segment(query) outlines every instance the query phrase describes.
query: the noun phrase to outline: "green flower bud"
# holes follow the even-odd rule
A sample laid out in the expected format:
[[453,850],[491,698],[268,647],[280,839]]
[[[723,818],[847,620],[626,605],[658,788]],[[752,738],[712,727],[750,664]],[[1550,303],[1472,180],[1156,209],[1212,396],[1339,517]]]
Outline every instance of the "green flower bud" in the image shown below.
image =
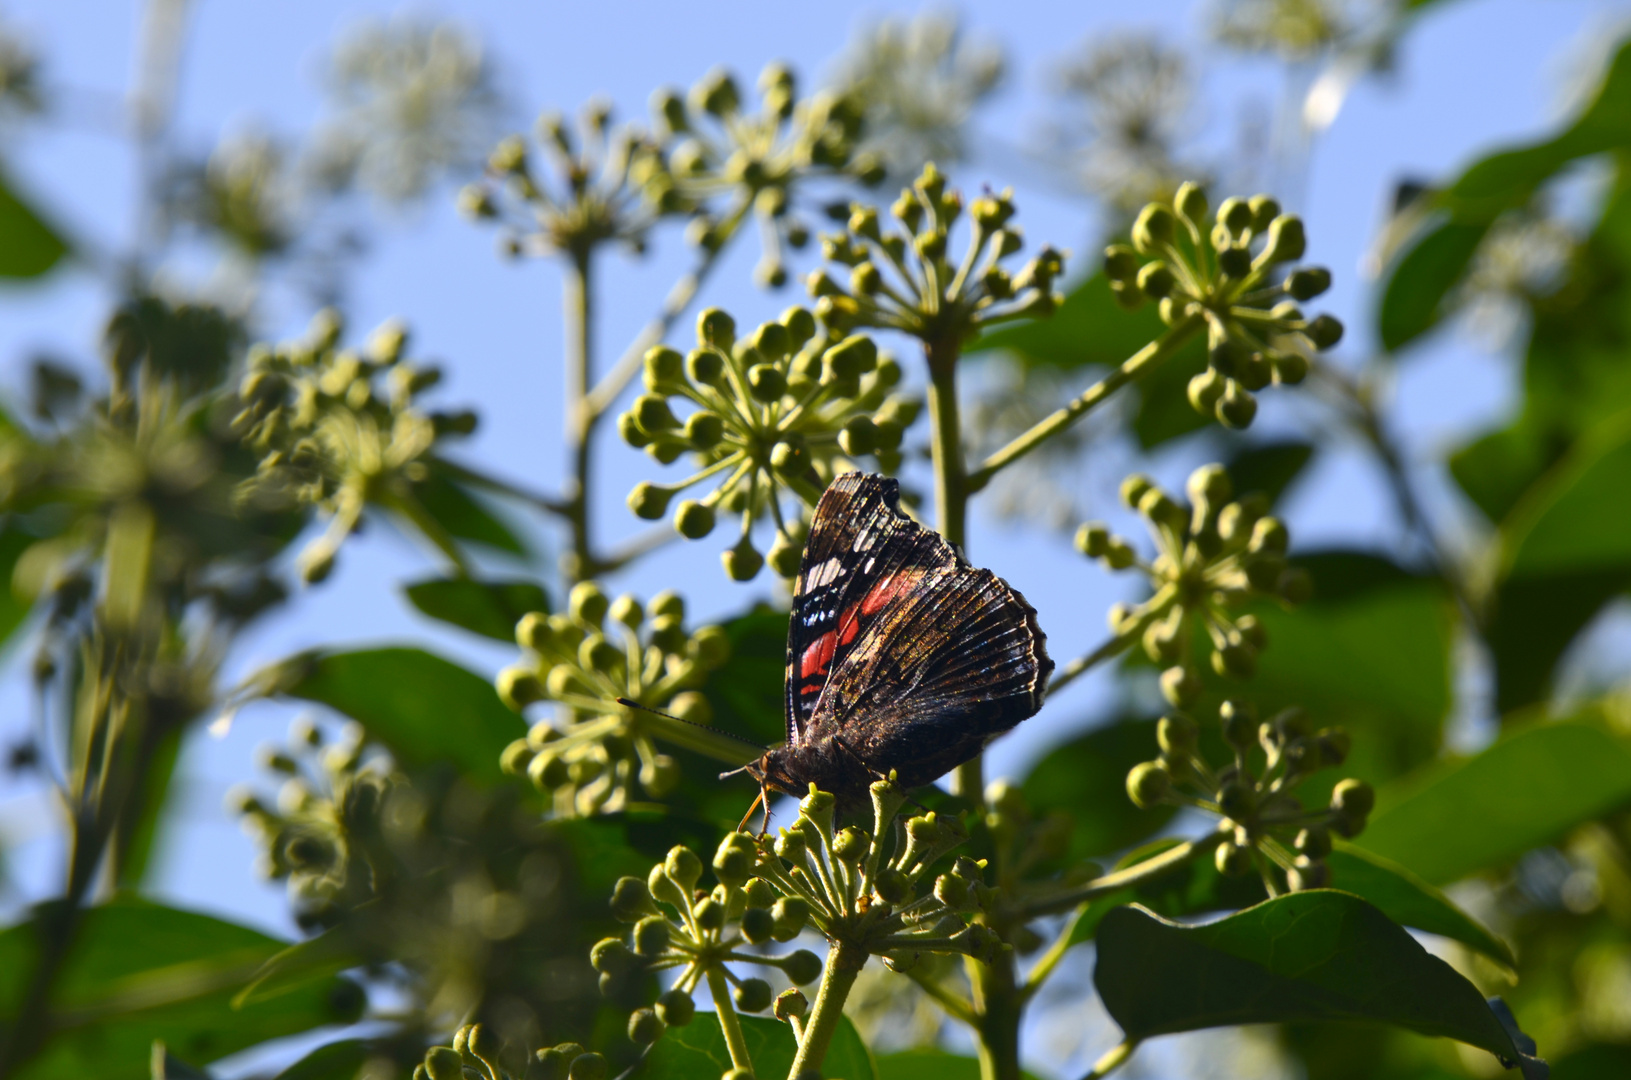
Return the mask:
[[1340,728],[1327,728],[1320,731],[1317,736],[1322,764],[1327,767],[1337,767],[1344,763],[1351,749],[1351,739],[1348,733]]
[[660,1019],[669,1027],[683,1027],[689,1024],[695,1013],[695,1005],[690,995],[676,989],[671,989],[658,997],[654,1009]]
[[1259,194],[1250,198],[1247,204],[1252,216],[1250,226],[1254,232],[1262,232],[1269,228],[1272,222],[1280,216],[1280,204],[1273,198],[1265,194]]
[[571,617],[581,625],[596,627],[601,626],[609,606],[609,601],[595,582],[581,582],[574,587],[569,595],[569,610]]
[[1182,216],[1198,229],[1205,229],[1209,208],[1204,191],[1193,182],[1184,182],[1178,189],[1174,196],[1174,206]]
[[1249,703],[1233,700],[1226,700],[1220,707],[1220,715],[1225,741],[1239,751],[1244,751],[1256,741],[1257,720],[1255,710]]
[[703,870],[702,862],[695,853],[683,845],[674,845],[667,854],[664,864],[664,873],[672,881],[687,892],[695,888]]
[[852,826],[840,831],[834,839],[832,849],[835,856],[844,863],[855,865],[866,856],[870,847],[870,838],[859,828]]
[[782,992],[776,999],[773,1008],[773,1015],[779,1020],[786,1022],[795,1017],[802,1018],[808,1013],[808,1002],[804,994],[795,988],[790,988]]
[[1171,242],[1175,231],[1175,219],[1168,208],[1155,202],[1145,206],[1134,223],[1131,233],[1133,244],[1139,253],[1147,255],[1156,254],[1162,246]]
[[1079,527],[1075,535],[1074,543],[1077,551],[1090,558],[1100,558],[1108,551],[1111,539],[1111,535],[1106,525],[1101,522],[1086,522]]
[[1330,803],[1331,810],[1348,816],[1362,818],[1367,817],[1374,808],[1375,800],[1374,789],[1367,783],[1361,780],[1350,778],[1340,781],[1333,790]]
[[624,876],[619,879],[614,887],[610,905],[613,916],[620,922],[635,923],[647,916],[657,915],[658,911],[646,882],[636,877]]
[[800,949],[786,956],[780,965],[783,972],[791,982],[797,985],[806,985],[813,982],[821,976],[822,962],[816,954],[807,949]]
[[1211,658],[1212,667],[1218,674],[1243,679],[1252,677],[1256,670],[1256,650],[1244,641],[1229,641],[1221,648],[1214,651]]
[[650,761],[643,763],[638,778],[645,791],[654,798],[664,798],[677,787],[681,776],[680,766],[674,758],[664,754],[656,754]]
[[1252,867],[1253,862],[1250,848],[1226,841],[1215,848],[1214,861],[1219,872],[1225,876],[1236,877],[1246,874]]
[[774,919],[769,910],[765,908],[748,908],[743,912],[740,922],[741,934],[750,944],[759,945],[771,940],[774,930]]
[[1200,678],[1195,673],[1180,665],[1176,665],[1165,670],[1160,677],[1160,687],[1164,698],[1175,707],[1182,708],[1189,706],[1198,698],[1203,689]]
[[1187,397],[1193,408],[1203,416],[1210,416],[1214,414],[1218,405],[1225,393],[1228,380],[1214,368],[1209,369],[1192,377],[1187,386]]
[[787,378],[778,368],[771,364],[758,364],[750,368],[747,375],[750,393],[756,400],[767,403],[772,403],[780,400],[787,390]]
[[515,665],[501,669],[496,680],[496,686],[499,697],[513,710],[519,712],[529,705],[546,697],[544,688],[533,668],[521,665]]
[[1143,636],[1143,645],[1147,655],[1153,662],[1170,664],[1177,660],[1181,652],[1180,644],[1181,620],[1168,618],[1154,622],[1147,627]]
[[1253,395],[1237,382],[1230,380],[1224,394],[1217,403],[1215,413],[1219,421],[1227,427],[1239,430],[1249,427],[1257,410],[1257,404]]
[[877,347],[871,338],[859,334],[852,335],[825,351],[823,355],[824,369],[840,379],[852,379],[875,369],[877,362]]
[[1160,489],[1152,486],[1140,499],[1138,505],[1138,512],[1152,523],[1182,529],[1187,517],[1182,508]]
[[448,1047],[437,1046],[428,1050],[425,1056],[424,1068],[431,1080],[463,1080],[463,1060],[458,1052]]
[[697,927],[704,932],[720,931],[726,922],[727,912],[725,905],[711,895],[697,902],[692,911]]
[[1254,212],[1245,200],[1232,197],[1225,200],[1219,205],[1215,220],[1233,235],[1238,236],[1253,225]]
[[640,429],[651,436],[671,429],[677,426],[678,422],[664,397],[653,394],[645,394],[636,399],[631,410]]
[[608,673],[617,669],[626,659],[624,651],[606,639],[604,635],[597,632],[589,634],[579,646],[578,655],[580,664],[587,670]]
[[1177,279],[1163,261],[1155,260],[1143,266],[1137,276],[1137,285],[1144,294],[1153,299],[1160,299],[1170,296],[1177,283]]
[[638,1045],[645,1046],[656,1042],[663,1034],[666,1026],[653,1008],[641,1008],[635,1010],[630,1017],[627,1029],[629,1039]]
[[1283,214],[1273,219],[1269,226],[1266,244],[1262,254],[1269,264],[1299,260],[1306,250],[1306,236],[1302,221],[1299,216]]
[[1294,841],[1294,847],[1298,852],[1312,860],[1322,859],[1332,851],[1332,841],[1328,830],[1317,825],[1300,830]]
[[601,940],[592,948],[590,957],[592,966],[597,972],[616,976],[631,970],[637,965],[637,961],[621,938],[606,938]]
[[749,880],[744,887],[744,897],[747,908],[751,909],[758,908],[767,909],[775,902],[776,894],[767,879],[756,877]]
[[1172,776],[1162,761],[1148,761],[1134,766],[1127,775],[1126,786],[1129,797],[1136,806],[1142,809],[1154,807],[1167,799],[1172,791]]
[[904,873],[896,869],[886,866],[879,868],[874,877],[874,891],[883,902],[893,905],[907,900],[911,891],[911,884]]
[[1103,265],[1106,276],[1114,282],[1128,283],[1133,281],[1139,272],[1139,260],[1132,248],[1119,244],[1106,247]]
[[1321,314],[1310,321],[1304,331],[1317,350],[1324,351],[1330,349],[1340,342],[1343,335],[1343,327],[1339,320],[1327,314]]
[[534,755],[534,750],[524,738],[510,742],[501,754],[500,760],[501,770],[507,775],[518,776],[524,774]]
[[781,577],[790,579],[796,576],[801,566],[803,547],[801,543],[778,532],[767,554],[767,560],[773,571]]
[[742,886],[751,875],[756,861],[757,849],[751,838],[745,834],[732,832],[721,841],[711,863],[718,881],[730,887]]
[[774,850],[777,856],[790,862],[799,863],[807,852],[807,843],[801,831],[784,830],[774,843]]
[[808,920],[810,913],[809,903],[802,898],[795,896],[784,896],[776,901],[771,910],[774,928],[773,935],[776,941],[783,942],[790,941],[802,931]]
[[696,540],[704,538],[713,530],[716,520],[716,514],[712,507],[694,500],[684,500],[677,506],[673,521],[676,531],[687,539]]
[[691,352],[686,359],[686,373],[693,382],[703,385],[718,387],[723,385],[724,378],[725,360],[716,350],[704,348],[699,348]]
[[1118,537],[1111,537],[1102,560],[1110,570],[1122,570],[1132,566],[1136,561],[1136,554],[1130,546],[1122,539]]
[[1198,743],[1199,729],[1195,721],[1183,714],[1163,716],[1158,722],[1157,733],[1157,741],[1163,752],[1175,756],[1179,756],[1194,751]]
[[878,446],[878,426],[869,416],[859,415],[851,418],[846,422],[838,437],[840,446],[846,455],[856,457],[874,452]]
[[809,311],[801,307],[793,306],[784,311],[779,320],[788,332],[788,341],[787,352],[801,348],[814,337],[817,329],[815,319]]
[[589,1052],[579,1056],[571,1062],[568,1071],[568,1080],[605,1080],[608,1070],[606,1058],[599,1053]]
[[644,378],[647,389],[657,394],[678,392],[683,383],[685,371],[685,358],[676,350],[664,344],[649,349],[644,358]]
[[876,437],[877,445],[874,453],[890,453],[899,449],[904,435],[904,429],[902,423],[897,420],[881,420],[876,422]]
[[781,474],[791,476],[801,476],[809,468],[811,461],[809,453],[801,438],[793,433],[789,433],[772,447],[770,457],[771,466]]
[[1218,250],[1218,265],[1223,274],[1230,279],[1238,279],[1246,277],[1252,269],[1252,256],[1248,248],[1241,246],[1226,246]]
[[1136,509],[1146,493],[1154,487],[1154,481],[1144,474],[1132,474],[1125,478],[1120,487],[1120,496],[1124,504],[1132,509]]
[[637,484],[627,498],[627,505],[634,514],[644,520],[658,520],[666,514],[668,505],[674,493],[671,489],[643,480]]
[[728,577],[735,581],[742,582],[752,580],[763,566],[764,558],[752,545],[749,537],[744,535],[734,547],[722,553],[721,560]]
[[670,929],[666,920],[659,915],[651,915],[641,919],[636,925],[633,933],[634,951],[637,955],[650,959],[659,956],[668,949],[670,942]]
[[1261,352],[1250,352],[1243,357],[1235,374],[1235,380],[1247,391],[1255,392],[1263,389],[1272,383],[1273,371],[1266,357]]
[[1310,267],[1294,271],[1285,278],[1282,288],[1287,294],[1297,301],[1307,301],[1322,294],[1328,290],[1331,284],[1331,273],[1323,267]]
[[771,1005],[773,998],[773,992],[768,982],[759,978],[750,978],[742,981],[734,990],[733,997],[738,1008],[745,1012],[754,1013],[763,1011]]
[[1328,887],[1331,878],[1330,867],[1322,861],[1300,861],[1287,872],[1287,883],[1290,891],[1295,892]]
[[645,432],[640,429],[636,418],[632,412],[626,412],[618,415],[617,428],[620,437],[629,445],[636,449],[642,449],[650,445],[651,439]]
[[1275,384],[1282,385],[1298,385],[1306,378],[1310,368],[1309,360],[1301,352],[1292,351],[1288,352],[1274,352],[1267,355]]
[[570,782],[570,768],[567,762],[555,753],[539,753],[529,763],[527,769],[528,778],[540,791],[549,792],[555,791]]
[[1216,792],[1215,797],[1222,815],[1237,822],[1244,822],[1250,819],[1257,807],[1257,793],[1252,784],[1237,776],[1230,779]]
[[686,652],[705,668],[711,670],[721,665],[730,656],[730,640],[725,630],[718,626],[709,625],[698,628],[692,636]]

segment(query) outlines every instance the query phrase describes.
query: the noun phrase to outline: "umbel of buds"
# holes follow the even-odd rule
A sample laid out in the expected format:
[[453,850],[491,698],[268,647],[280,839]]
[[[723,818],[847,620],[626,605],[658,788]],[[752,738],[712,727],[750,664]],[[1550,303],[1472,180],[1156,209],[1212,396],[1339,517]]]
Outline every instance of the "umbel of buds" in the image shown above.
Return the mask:
[[629,594],[610,601],[595,582],[581,582],[572,589],[566,613],[529,613],[518,622],[515,633],[524,657],[498,673],[498,694],[517,712],[545,699],[558,705],[554,718],[540,721],[505,750],[502,761],[507,772],[526,775],[542,791],[553,795],[557,814],[566,816],[624,809],[634,797],[634,785],[655,799],[669,793],[680,778],[677,761],[656,749],[652,736],[694,747],[711,733],[617,702],[620,697],[663,710],[697,725],[710,720],[709,702],[694,689],[729,656],[729,641],[724,629],[707,625],[688,633],[684,627],[684,601],[676,592],[662,592],[645,605]]
[[1190,382],[1188,393],[1194,409],[1232,428],[1247,428],[1257,413],[1255,393],[1272,384],[1296,385],[1306,377],[1314,353],[1331,348],[1341,339],[1343,326],[1329,314],[1306,318],[1299,305],[1318,296],[1330,286],[1330,271],[1319,267],[1291,267],[1303,257],[1307,243],[1301,218],[1281,212],[1278,202],[1265,195],[1226,199],[1212,216],[1202,189],[1190,182],[1179,187],[1171,205],[1159,202],[1146,205],[1131,230],[1132,245],[1113,245],[1106,250],[1104,265],[1114,295],[1129,308],[1151,299],[1159,304],[1161,317],[1171,327],[1190,319],[1204,319],[1209,341],[1209,368]]
[[734,76],[716,68],[684,94],[670,88],[653,94],[654,124],[666,152],[659,158],[641,161],[633,176],[652,205],[665,212],[685,212],[693,215],[687,238],[706,252],[717,252],[751,212],[760,222],[765,248],[754,275],[761,285],[778,288],[787,282],[786,250],[806,247],[811,234],[799,217],[795,205],[801,184],[810,179],[849,177],[871,185],[882,179],[884,170],[873,155],[855,151],[863,126],[862,112],[853,98],[825,90],[799,101],[793,71],[777,62],[761,72],[759,111],[747,112]]
[[[440,382],[441,369],[405,360],[407,332],[398,321],[381,324],[361,350],[340,348],[343,324],[337,311],[325,309],[315,316],[304,339],[271,347],[260,344],[250,349],[233,426],[251,452],[260,455],[257,474],[244,483],[239,497],[271,504],[314,505],[331,520],[328,529],[300,554],[300,572],[307,582],[320,581],[331,572],[339,545],[354,531],[370,503],[387,508],[411,524],[432,519],[418,501],[417,487],[428,478],[441,439],[471,434],[477,425],[474,413],[425,412],[417,403],[418,395]],[[424,535],[448,548],[439,529]]]
[[[900,330],[926,341],[962,343],[986,326],[1014,319],[1047,316],[1063,300],[1052,288],[1063,271],[1064,255],[1046,246],[1015,273],[1004,267],[1024,246],[1021,231],[1011,220],[1015,212],[1010,191],[980,196],[966,209],[960,192],[946,187],[945,179],[931,162],[890,208],[893,227],[872,207],[852,203],[844,231],[822,237],[824,258],[848,268],[847,280],[837,280],[826,270],[810,274],[807,284],[822,322],[840,334],[862,327]],[[950,250],[950,232],[967,211],[970,240],[960,255]]]
[[716,885],[708,892],[698,886],[705,868],[697,854],[683,845],[672,848],[664,861],[654,866],[646,878],[624,877],[617,882],[610,902],[613,916],[631,926],[627,936],[606,938],[595,945],[590,955],[605,995],[617,999],[650,972],[678,969],[670,988],[651,1004],[634,1009],[627,1026],[630,1038],[643,1045],[656,1041],[668,1027],[688,1025],[693,1015],[692,992],[706,984],[722,1014],[737,1010],[759,1013],[773,1005],[772,987],[763,978],[738,976],[733,963],[778,968],[789,981],[804,986],[821,976],[822,962],[812,951],[801,949],[777,955],[744,951],[792,941],[804,928],[810,913],[802,900],[781,896],[763,879],[751,876],[756,852],[750,837],[731,833],[722,841],[711,862]]
[[631,124],[613,128],[610,104],[597,100],[585,106],[575,135],[557,112],[545,112],[536,124],[536,140],[550,169],[538,169],[522,136],[512,134],[501,141],[490,154],[485,181],[465,187],[459,194],[459,208],[471,219],[496,221],[504,227],[502,249],[510,255],[583,255],[602,243],[621,242],[636,252],[643,252],[648,231],[657,217],[678,210],[643,200],[636,178],[661,171],[660,149],[648,135]]
[[[639,483],[627,499],[635,515],[655,521],[671,511],[674,528],[687,539],[701,539],[712,531],[721,508],[740,517],[740,538],[722,557],[728,576],[741,582],[753,578],[767,560],[751,542],[754,522],[769,517],[777,531],[767,557],[772,569],[786,578],[797,573],[803,546],[803,506],[813,504],[834,474],[869,455],[886,471],[898,468],[903,431],[919,415],[920,401],[892,392],[901,379],[901,367],[863,335],[839,339],[819,332],[813,315],[795,306],[740,339],[730,316],[717,308],[703,311],[697,322],[697,347],[685,356],[665,345],[652,349],[645,358],[645,391],[617,421],[623,439],[666,465],[689,451],[699,468],[676,484]],[[675,498],[704,482],[713,486],[699,498]],[[676,399],[696,408],[682,419],[671,406]],[[783,506],[789,491],[796,509]]]
[[601,1054],[587,1051],[581,1044],[567,1043],[535,1051],[526,1062],[525,1070],[519,1077],[509,1072],[501,1064],[502,1046],[499,1039],[482,1024],[471,1024],[460,1028],[456,1033],[451,1047],[438,1046],[427,1050],[423,1063],[414,1068],[414,1080],[605,1080],[609,1072],[607,1060]]
[[1145,563],[1129,543],[1098,522],[1083,523],[1076,535],[1076,549],[1113,570],[1135,569],[1149,578],[1153,595],[1138,605],[1115,604],[1108,615],[1120,649],[1140,642],[1149,658],[1165,668],[1161,678],[1162,693],[1173,706],[1189,706],[1203,689],[1195,651],[1198,639],[1211,643],[1210,663],[1217,674],[1246,679],[1255,673],[1258,654],[1268,645],[1267,632],[1258,617],[1238,610],[1253,599],[1271,598],[1290,606],[1308,598],[1311,586],[1305,571],[1287,566],[1289,535],[1282,521],[1266,514],[1266,499],[1248,496],[1232,501],[1232,484],[1222,466],[1213,463],[1195,470],[1188,479],[1189,506],[1182,504],[1141,473],[1128,477],[1120,487],[1123,501],[1145,518],[1156,547],[1156,558]]
[[1164,803],[1194,806],[1220,817],[1216,864],[1222,873],[1235,876],[1256,869],[1271,896],[1280,893],[1279,875],[1291,891],[1331,885],[1331,871],[1325,859],[1332,847],[1332,835],[1353,839],[1363,831],[1375,799],[1369,784],[1351,778],[1338,782],[1325,809],[1306,810],[1295,789],[1320,769],[1341,766],[1351,743],[1342,728],[1314,729],[1302,709],[1288,708],[1260,724],[1251,704],[1232,700],[1223,702],[1218,714],[1224,742],[1232,751],[1232,761],[1215,768],[1200,751],[1200,725],[1180,711],[1160,719],[1157,730],[1160,757],[1133,767],[1127,778],[1128,795],[1140,808]]

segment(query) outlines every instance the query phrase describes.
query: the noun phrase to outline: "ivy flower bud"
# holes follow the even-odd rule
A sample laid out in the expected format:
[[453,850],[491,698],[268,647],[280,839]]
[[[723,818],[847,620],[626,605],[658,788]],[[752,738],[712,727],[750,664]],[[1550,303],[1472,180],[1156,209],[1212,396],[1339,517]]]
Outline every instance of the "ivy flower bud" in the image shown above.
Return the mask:
[[695,1013],[694,1002],[690,995],[677,989],[671,989],[658,997],[653,1009],[668,1027],[683,1027],[689,1024]]
[[780,965],[784,973],[791,982],[797,985],[806,985],[813,982],[820,977],[823,965],[819,957],[809,950],[800,949],[786,956]]
[[636,877],[624,876],[615,885],[610,904],[613,915],[619,922],[634,923],[647,916],[656,916],[658,912],[646,882]]
[[1175,223],[1171,210],[1157,202],[1145,206],[1134,223],[1131,232],[1134,247],[1140,254],[1155,255],[1164,245],[1171,242],[1175,231]]
[[676,531],[685,538],[695,540],[704,538],[713,530],[716,518],[713,508],[695,500],[684,500],[678,505],[673,520]]
[[1306,238],[1302,221],[1297,215],[1282,215],[1275,218],[1269,226],[1267,242],[1262,256],[1268,264],[1273,264],[1301,259],[1306,249]]
[[663,1034],[666,1026],[653,1008],[641,1008],[635,1010],[630,1016],[627,1028],[628,1038],[638,1045],[646,1046],[656,1042]]
[[754,1013],[763,1011],[771,1005],[773,998],[771,986],[765,980],[758,978],[750,978],[742,981],[734,990],[733,995],[737,1008],[744,1012]]
[[1142,809],[1151,808],[1163,802],[1170,796],[1173,786],[1171,774],[1162,761],[1148,761],[1134,766],[1127,775],[1126,786],[1129,797],[1136,806]]

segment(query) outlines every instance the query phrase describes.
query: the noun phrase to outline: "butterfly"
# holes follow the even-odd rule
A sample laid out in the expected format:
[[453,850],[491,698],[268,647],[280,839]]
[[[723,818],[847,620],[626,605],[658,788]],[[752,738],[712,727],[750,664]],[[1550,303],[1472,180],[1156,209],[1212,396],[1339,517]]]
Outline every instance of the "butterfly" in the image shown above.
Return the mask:
[[785,702],[786,744],[769,749],[745,770],[766,788],[802,795],[811,783],[852,805],[865,799],[869,784],[892,773],[904,788],[926,785],[979,753],[986,743],[1039,711],[1053,666],[1034,610],[1015,589],[989,570],[971,567],[940,534],[917,524],[899,510],[899,483],[884,476],[850,473],[837,476],[817,503],[795,588],[788,638]]

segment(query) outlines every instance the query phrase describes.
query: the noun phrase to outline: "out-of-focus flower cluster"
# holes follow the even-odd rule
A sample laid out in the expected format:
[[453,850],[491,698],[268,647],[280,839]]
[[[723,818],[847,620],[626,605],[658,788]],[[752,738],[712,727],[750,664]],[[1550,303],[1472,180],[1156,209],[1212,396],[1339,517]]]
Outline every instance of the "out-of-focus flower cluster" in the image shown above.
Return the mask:
[[[709,701],[694,689],[729,656],[729,640],[720,626],[703,626],[688,634],[684,627],[685,602],[676,592],[660,592],[646,607],[629,594],[610,601],[596,583],[583,581],[571,590],[568,613],[527,615],[516,625],[516,639],[526,652],[522,661],[498,673],[498,694],[517,712],[540,700],[558,704],[554,719],[535,722],[526,737],[508,746],[502,761],[507,772],[527,775],[540,790],[553,795],[556,813],[563,816],[620,810],[635,800],[635,785],[655,799],[670,793],[680,778],[678,762],[657,750],[652,737],[706,751],[722,736],[692,727],[710,720]],[[620,703],[620,698],[672,713],[679,721]]]
[[32,45],[11,26],[0,23],[0,119],[30,116],[41,112],[45,105],[40,83],[41,60]]
[[1345,44],[1356,35],[1363,23],[1354,16],[1362,12],[1387,12],[1388,6],[1347,0],[1226,0],[1218,5],[1213,20],[1212,33],[1220,42],[1242,51],[1276,53],[1290,61],[1305,61],[1335,46]]
[[1311,587],[1306,571],[1287,566],[1288,531],[1279,519],[1267,515],[1263,501],[1249,496],[1232,502],[1232,484],[1221,465],[1207,465],[1192,473],[1187,484],[1191,505],[1186,507],[1140,473],[1126,478],[1121,487],[1122,500],[1147,520],[1157,550],[1153,561],[1142,560],[1131,545],[1097,521],[1083,524],[1076,534],[1076,549],[1113,570],[1135,569],[1149,578],[1153,595],[1139,605],[1116,604],[1108,615],[1120,649],[1139,641],[1151,660],[1166,667],[1161,677],[1162,692],[1173,705],[1190,705],[1203,689],[1195,646],[1201,630],[1212,645],[1211,665],[1218,674],[1247,679],[1255,672],[1257,656],[1267,645],[1267,631],[1254,615],[1236,613],[1248,600],[1269,597],[1291,605],[1306,599]]
[[488,181],[464,187],[460,195],[461,210],[477,219],[493,219],[505,226],[504,249],[512,254],[545,255],[560,253],[582,258],[601,243],[620,242],[637,252],[643,251],[648,230],[661,212],[677,212],[677,207],[642,198],[640,182],[663,170],[659,149],[649,136],[630,124],[613,129],[610,105],[597,100],[585,107],[575,136],[558,113],[548,112],[537,122],[537,140],[556,175],[552,180],[534,166],[522,137],[514,134],[501,141],[488,157]]
[[1115,295],[1129,307],[1150,299],[1157,301],[1163,321],[1172,326],[1191,319],[1203,319],[1209,334],[1209,368],[1191,381],[1187,392],[1195,410],[1235,429],[1249,426],[1258,411],[1254,394],[1271,384],[1294,385],[1306,378],[1314,351],[1329,349],[1341,339],[1342,325],[1328,314],[1306,319],[1298,305],[1328,290],[1332,275],[1319,266],[1293,269],[1277,282],[1270,278],[1285,264],[1301,260],[1307,245],[1302,219],[1281,212],[1278,202],[1265,195],[1224,200],[1210,224],[1206,196],[1196,184],[1181,185],[1171,205],[1157,202],[1146,205],[1132,228],[1132,246],[1114,245],[1106,250],[1104,266]]
[[474,413],[428,412],[419,407],[416,396],[440,382],[440,368],[405,361],[406,331],[395,321],[381,325],[362,351],[340,347],[343,326],[338,313],[327,309],[316,316],[304,340],[251,349],[239,393],[241,409],[233,421],[246,446],[260,457],[257,474],[244,484],[243,496],[264,502],[315,506],[331,520],[328,529],[301,553],[301,572],[306,581],[320,581],[331,571],[337,551],[373,504],[405,519],[458,564],[461,559],[454,540],[420,502],[414,488],[428,479],[434,450],[444,437],[468,435],[477,423]]
[[810,294],[817,299],[817,316],[837,333],[864,327],[900,330],[928,342],[962,343],[982,327],[1007,320],[1049,315],[1062,299],[1052,289],[1063,268],[1064,255],[1046,246],[1014,275],[1000,265],[1023,247],[1021,231],[1010,222],[1015,212],[1010,192],[982,195],[969,206],[970,232],[967,248],[954,262],[948,236],[965,211],[961,192],[946,187],[945,178],[931,162],[889,209],[899,228],[888,228],[875,208],[853,204],[844,232],[822,237],[824,258],[849,267],[848,282],[838,282],[827,271],[816,271],[806,280]]
[[[679,501],[672,516],[675,529],[687,539],[701,539],[714,529],[719,507],[741,516],[741,539],[722,556],[728,576],[743,582],[755,576],[766,561],[752,544],[753,522],[769,516],[777,526],[769,563],[783,578],[796,575],[803,548],[802,516],[783,508],[784,488],[792,491],[802,503],[813,505],[834,474],[870,454],[886,472],[899,466],[902,435],[921,410],[919,399],[892,392],[902,379],[901,367],[864,336],[821,333],[809,311],[796,307],[738,339],[731,316],[715,308],[704,311],[698,318],[697,348],[687,355],[662,345],[645,357],[645,391],[617,421],[624,440],[666,464],[691,450],[700,468],[677,484],[639,483],[629,495],[629,506],[639,517],[655,520],[663,516],[678,493],[709,480],[716,484],[704,497]],[[698,407],[682,420],[668,402],[679,397]]]
[[[1351,740],[1341,728],[1313,729],[1303,709],[1286,709],[1259,725],[1254,708],[1245,702],[1225,701],[1219,714],[1224,741],[1233,751],[1231,762],[1215,768],[1199,749],[1200,725],[1181,711],[1160,719],[1157,730],[1161,757],[1135,766],[1126,778],[1129,796],[1140,808],[1165,803],[1193,806],[1222,817],[1218,830],[1226,835],[1214,850],[1218,870],[1232,876],[1258,870],[1271,896],[1280,891],[1272,872],[1277,866],[1291,892],[1331,885],[1331,871],[1324,859],[1332,849],[1332,834],[1350,839],[1362,833],[1375,800],[1371,787],[1362,781],[1346,778],[1335,785],[1327,808],[1307,811],[1294,789],[1320,769],[1340,766],[1346,760]],[[1259,766],[1253,747],[1261,747],[1263,756]]]
[[804,248],[811,233],[795,211],[802,186],[814,178],[846,178],[870,184],[882,180],[884,171],[876,156],[856,150],[863,131],[863,112],[854,98],[824,90],[800,101],[793,72],[783,64],[770,64],[759,76],[760,106],[756,113],[745,111],[741,91],[732,74],[716,68],[684,94],[671,88],[657,91],[651,100],[657,134],[666,151],[661,158],[645,159],[633,177],[653,204],[665,211],[683,211],[693,215],[688,238],[706,251],[719,250],[751,212],[760,223],[764,251],[754,275],[763,286],[778,287],[787,281],[786,250]]
[[581,1044],[571,1042],[537,1050],[522,1057],[484,1024],[466,1024],[455,1033],[451,1046],[431,1047],[413,1071],[413,1080],[604,1080],[609,1071],[607,1059],[601,1054],[587,1051]]
[[956,15],[940,12],[923,12],[908,18],[887,17],[857,33],[839,61],[835,83],[848,97],[861,103],[867,120],[862,147],[884,160],[891,176],[905,182],[931,160],[949,164],[968,157],[968,126],[973,113],[1000,85],[1007,67],[1000,46],[965,33]]

